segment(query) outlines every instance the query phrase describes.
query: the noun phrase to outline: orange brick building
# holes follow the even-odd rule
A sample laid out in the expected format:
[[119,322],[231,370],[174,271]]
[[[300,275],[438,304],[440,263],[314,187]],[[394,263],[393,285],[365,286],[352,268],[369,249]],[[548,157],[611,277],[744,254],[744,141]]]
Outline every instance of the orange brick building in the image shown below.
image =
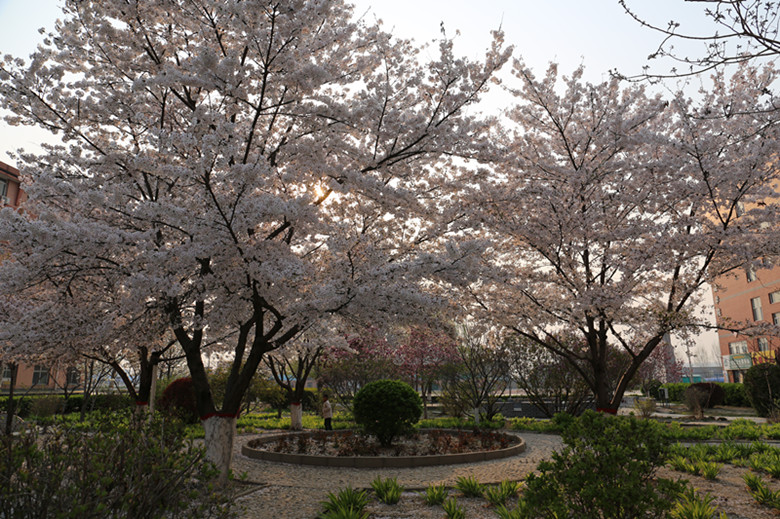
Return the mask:
[[5,163],[0,161],[0,207],[10,206],[17,209],[26,199],[26,194],[21,188],[19,177],[19,171],[15,168]]
[[[719,325],[728,326],[730,322],[780,325],[780,266],[770,269],[740,271],[736,277],[725,277],[719,280],[719,287],[713,289],[716,316]],[[728,382],[742,382],[744,371],[753,365],[764,362],[773,361],[780,346],[780,338],[769,331],[763,333],[758,331],[747,335],[721,330],[718,335],[724,372],[724,379]]]

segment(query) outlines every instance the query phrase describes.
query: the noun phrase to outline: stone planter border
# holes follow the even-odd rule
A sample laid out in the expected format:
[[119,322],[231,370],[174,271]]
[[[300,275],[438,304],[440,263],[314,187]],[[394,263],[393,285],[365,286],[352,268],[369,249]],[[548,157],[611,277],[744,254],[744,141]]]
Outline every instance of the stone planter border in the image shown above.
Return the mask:
[[[521,437],[513,435],[518,439],[518,443],[507,448],[488,451],[480,451],[465,453],[419,456],[334,456],[291,454],[264,451],[252,447],[275,441],[283,437],[296,437],[302,435],[313,436],[313,432],[306,431],[302,432],[292,432],[264,437],[251,440],[242,446],[242,454],[248,457],[267,461],[328,467],[369,468],[409,468],[429,466],[472,463],[509,457],[525,451],[526,446],[524,441]],[[458,433],[458,430],[448,429],[439,429],[446,432]],[[341,431],[329,431],[330,435]],[[325,431],[319,431],[320,435]]]

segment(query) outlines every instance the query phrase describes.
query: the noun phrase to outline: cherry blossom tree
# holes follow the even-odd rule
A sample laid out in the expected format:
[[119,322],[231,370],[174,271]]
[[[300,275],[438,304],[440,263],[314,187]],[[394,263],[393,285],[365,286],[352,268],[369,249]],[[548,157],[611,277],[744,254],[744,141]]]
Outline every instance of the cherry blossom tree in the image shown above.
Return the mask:
[[452,365],[458,361],[459,357],[455,340],[446,331],[419,326],[413,326],[408,329],[404,340],[397,350],[396,354],[399,360],[399,366],[403,375],[410,380],[412,386],[420,392],[423,403],[424,418],[427,418],[427,402],[435,382],[441,380],[444,374],[451,370]]
[[290,404],[291,422],[291,430],[299,430],[303,429],[302,416],[302,406],[307,382],[313,370],[317,365],[322,354],[326,351],[345,347],[344,341],[340,340],[335,323],[328,323],[322,322],[315,328],[307,330],[281,348],[267,354],[263,360],[277,385],[284,391]]
[[[641,86],[622,87],[615,79],[594,85],[583,82],[581,68],[561,81],[554,65],[539,79],[519,61],[515,63],[515,74],[522,84],[515,92],[519,103],[508,113],[516,127],[499,138],[508,151],[505,160],[473,190],[477,220],[474,225],[490,243],[484,255],[487,267],[479,280],[465,287],[475,307],[517,334],[566,359],[593,391],[598,408],[615,412],[636,373],[668,333],[687,334],[708,323],[695,310],[705,283],[757,264],[770,265],[778,253],[778,170],[774,158],[778,152],[778,121],[765,94],[776,77],[775,70],[745,66],[730,79],[719,72],[713,76],[713,88],[695,102],[680,95],[669,101],[647,96]],[[615,346],[631,357],[614,388],[610,389],[609,354]],[[561,329],[577,335],[586,345],[585,351],[555,338]]]
[[340,404],[351,411],[352,400],[359,389],[370,382],[387,378],[397,378],[400,374],[399,366],[394,360],[393,346],[389,343],[379,328],[373,326],[364,328],[359,333],[346,337],[347,346],[343,347],[337,345],[328,347],[321,356],[318,368],[318,383],[334,393]]
[[[205,428],[207,455],[227,477],[241,398],[264,355],[283,346],[323,315],[339,315],[366,321],[388,315],[414,314],[434,301],[423,293],[421,279],[447,271],[471,250],[468,243],[451,244],[461,213],[442,188],[464,175],[469,160],[482,150],[489,123],[467,108],[476,103],[508,56],[498,32],[482,63],[455,57],[451,40],[423,53],[412,42],[395,40],[377,26],[356,18],[344,1],[287,0],[271,3],[254,0],[152,0],[141,2],[66,0],[63,19],[30,59],[6,58],[0,67],[0,105],[11,113],[8,124],[33,124],[50,130],[62,139],[61,145],[44,145],[44,152],[17,156],[32,200],[25,215],[3,211],[0,235],[14,255],[2,264],[3,290],[19,299],[33,287],[44,287],[50,293],[35,314],[68,330],[78,326],[94,343],[115,344],[117,321],[163,323],[183,349],[196,391],[197,408]],[[204,347],[213,344],[231,352],[234,359],[221,408],[214,405],[203,360]],[[17,325],[2,332],[20,348],[25,347],[14,334]],[[68,312],[46,311],[58,305]]]
[[510,374],[510,360],[509,355],[495,330],[485,326],[470,324],[463,324],[458,327],[456,347],[458,358],[453,370],[448,373],[443,382],[442,397],[457,409],[465,411],[470,410],[476,423],[483,419],[492,420],[499,411],[497,404],[504,396],[509,386]]
[[[780,35],[778,21],[780,14],[780,4],[771,0],[683,0],[701,5],[701,15],[712,22],[712,32],[696,32],[681,25],[680,20],[673,19],[664,24],[657,24],[646,17],[639,7],[641,2],[626,0],[618,0],[625,12],[642,26],[657,32],[662,39],[656,50],[650,54],[648,60],[668,58],[674,64],[667,73],[652,73],[649,65],[645,67],[645,74],[639,77],[657,80],[663,78],[692,76],[727,65],[744,63],[754,60],[773,60],[780,54]],[[680,50],[680,43],[701,45],[699,54],[688,54]]]

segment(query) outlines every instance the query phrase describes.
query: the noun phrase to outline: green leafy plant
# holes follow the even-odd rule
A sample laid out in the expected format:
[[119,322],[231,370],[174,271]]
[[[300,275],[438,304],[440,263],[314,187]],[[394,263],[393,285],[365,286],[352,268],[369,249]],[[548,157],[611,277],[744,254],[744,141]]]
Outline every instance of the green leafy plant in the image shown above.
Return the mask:
[[716,437],[725,440],[758,440],[762,435],[762,427],[754,422],[746,419],[737,419],[730,423],[728,426],[717,432]]
[[216,490],[217,473],[212,465],[204,460],[204,450],[185,440],[181,423],[166,417],[157,417],[149,421],[131,416],[129,412],[123,414],[114,412],[110,415],[92,416],[88,431],[58,423],[42,442],[33,428],[17,435],[0,437],[0,515],[5,519],[17,519],[33,517],[55,517],[63,519],[93,519],[109,517],[116,519],[140,519],[164,517],[232,517],[230,496]]
[[456,488],[463,493],[464,497],[483,497],[484,487],[475,477],[471,476],[466,477],[461,475],[456,482]]
[[455,497],[451,497],[445,501],[442,505],[444,511],[446,515],[447,519],[465,519],[465,512],[462,507],[458,505],[457,501]]
[[528,475],[521,502],[543,517],[597,517],[606,519],[649,518],[660,517],[669,511],[685,486],[681,483],[656,476],[656,472],[664,463],[669,450],[669,442],[656,422],[629,417],[617,417],[586,411],[580,418],[572,421],[562,432],[562,438],[566,446],[562,451],[553,453],[552,460],[539,463],[539,473]]
[[364,491],[359,491],[347,486],[336,494],[330,492],[327,496],[327,500],[322,502],[322,512],[319,518],[326,519],[363,519],[368,517],[368,513],[364,511],[369,501],[368,494]]
[[773,492],[763,480],[760,476],[750,472],[744,474],[743,478],[748,488],[749,492],[756,502],[763,505],[772,507],[776,509],[780,509],[780,491]]
[[516,496],[521,485],[515,481],[504,480],[497,485],[491,485],[484,487],[483,494],[484,496],[492,505],[497,506],[505,505],[506,501],[511,498]]
[[509,509],[504,505],[498,505],[495,511],[500,519],[528,519],[529,515],[527,514],[525,509],[521,504],[513,509]]
[[751,493],[754,492],[764,485],[763,480],[757,474],[750,472],[746,472],[743,476],[743,480]]
[[690,473],[694,473],[695,469],[695,465],[689,461],[687,457],[680,455],[675,455],[669,458],[668,465],[673,469],[682,472]]
[[698,472],[706,479],[711,480],[715,480],[718,476],[723,465],[715,462],[709,462],[701,461],[696,464]]
[[427,506],[441,505],[447,497],[448,491],[445,485],[433,485],[433,484],[426,487],[425,491],[420,495]]
[[780,451],[773,449],[772,450],[761,452],[756,452],[751,455],[749,459],[749,467],[758,472],[764,472],[769,474],[774,478],[780,478]]
[[388,478],[383,481],[380,475],[371,482],[371,486],[376,493],[379,500],[386,504],[392,505],[397,503],[399,500],[403,491],[403,487],[399,486],[397,482],[397,478]]
[[355,395],[353,406],[355,421],[369,434],[376,436],[382,446],[390,446],[394,438],[412,430],[412,425],[418,421],[422,413],[422,402],[416,391],[407,383],[395,380],[379,380],[366,385]]
[[319,516],[320,519],[369,519],[368,511],[355,509],[343,503],[335,503],[333,507],[326,511],[323,511]]
[[[700,495],[692,488],[688,488],[681,496],[680,500],[676,502],[669,515],[670,519],[713,519],[717,511],[717,507],[712,504],[714,498],[710,494]],[[722,512],[719,516],[720,519],[726,519],[726,514]]]

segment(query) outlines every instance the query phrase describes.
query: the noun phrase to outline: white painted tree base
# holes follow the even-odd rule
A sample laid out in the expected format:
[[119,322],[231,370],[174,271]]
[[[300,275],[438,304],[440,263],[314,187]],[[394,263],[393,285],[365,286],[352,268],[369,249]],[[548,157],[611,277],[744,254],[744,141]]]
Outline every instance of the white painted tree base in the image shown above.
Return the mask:
[[302,419],[302,405],[298,404],[292,403],[290,407],[291,415],[291,430],[303,430]]
[[236,431],[236,417],[229,417],[213,416],[202,421],[205,433],[206,459],[214,464],[219,471],[219,483],[223,485],[227,483],[230,468],[232,459],[233,447]]

